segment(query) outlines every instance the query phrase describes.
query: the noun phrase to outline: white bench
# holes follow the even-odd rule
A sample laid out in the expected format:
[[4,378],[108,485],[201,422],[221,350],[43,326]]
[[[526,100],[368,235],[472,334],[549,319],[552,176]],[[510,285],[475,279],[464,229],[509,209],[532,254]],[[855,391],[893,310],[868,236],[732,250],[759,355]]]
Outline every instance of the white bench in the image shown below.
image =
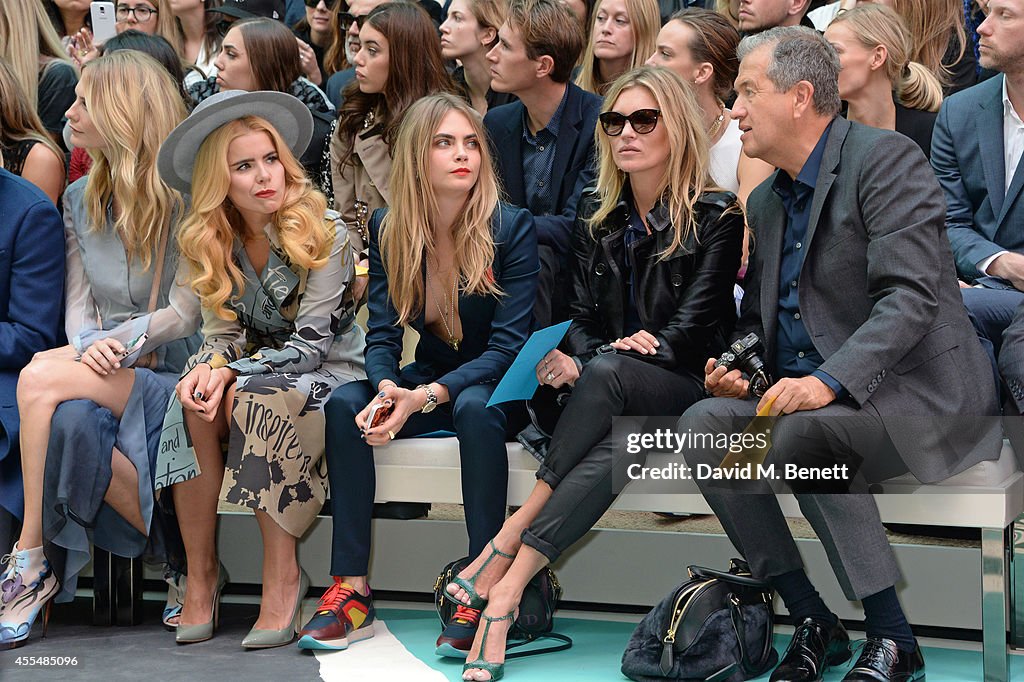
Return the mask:
[[[1010,624],[1010,642],[1016,647],[1024,643],[1024,609],[1018,607],[1018,599],[1024,600],[1024,559],[1019,563],[1020,577],[1014,574],[1013,548],[1018,542],[1024,549],[1024,538],[1014,532],[1015,521],[1024,513],[1024,478],[1010,445],[1005,444],[999,460],[981,463],[939,485],[920,486],[910,475],[885,482],[885,494],[875,496],[884,522],[976,528],[981,529],[982,617],[984,682],[1005,682],[1009,679],[1006,643],[1008,604],[1014,607]],[[462,503],[458,447],[456,438],[414,438],[400,440],[376,451],[376,501]],[[629,485],[612,506],[620,510],[708,514],[712,513],[692,482],[680,482],[680,494],[631,494]],[[507,444],[509,466],[508,505],[521,505],[534,486],[537,461],[517,443]],[[780,500],[786,516],[801,516],[794,497],[786,495]]]

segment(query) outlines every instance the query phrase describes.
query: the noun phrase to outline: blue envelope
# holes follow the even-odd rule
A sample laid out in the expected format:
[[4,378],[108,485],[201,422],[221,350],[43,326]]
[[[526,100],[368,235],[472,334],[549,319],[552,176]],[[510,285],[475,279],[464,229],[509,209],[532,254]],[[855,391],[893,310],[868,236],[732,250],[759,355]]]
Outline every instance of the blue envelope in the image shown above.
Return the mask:
[[557,347],[570,326],[571,321],[566,321],[534,332],[525,344],[499,383],[487,404],[488,407],[510,401],[528,399],[532,397],[539,385],[536,375],[536,367],[546,354]]

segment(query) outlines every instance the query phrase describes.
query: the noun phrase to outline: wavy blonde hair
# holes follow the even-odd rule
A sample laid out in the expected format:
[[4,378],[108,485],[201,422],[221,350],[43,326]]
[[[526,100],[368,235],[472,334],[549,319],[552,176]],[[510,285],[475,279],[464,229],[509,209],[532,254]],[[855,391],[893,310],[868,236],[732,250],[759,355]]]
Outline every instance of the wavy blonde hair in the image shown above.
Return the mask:
[[392,198],[389,211],[380,227],[380,251],[388,283],[389,294],[402,326],[406,325],[421,312],[425,303],[423,272],[424,257],[435,252],[434,235],[438,210],[437,196],[429,182],[430,155],[434,137],[445,115],[453,111],[461,113],[470,123],[478,139],[481,158],[479,177],[467,196],[464,208],[450,229],[454,240],[454,266],[460,289],[466,293],[499,296],[501,291],[491,274],[495,251],[491,223],[499,201],[499,190],[481,116],[460,98],[448,93],[425,96],[410,106],[396,136],[389,184]]
[[[634,44],[630,65],[630,69],[641,67],[656,50],[657,38],[661,25],[659,4],[657,0],[624,0]],[[609,84],[601,79],[598,60],[594,55],[594,45],[597,35],[594,30],[598,15],[601,10],[602,0],[598,0],[591,15],[591,31],[581,63],[581,68],[575,82],[582,89],[601,95],[608,89]]]
[[[625,73],[612,83],[602,105],[602,113],[612,110],[619,96],[628,89],[644,87],[655,99],[661,112],[658,124],[667,127],[669,156],[664,174],[659,182],[659,188],[666,197],[674,233],[672,241],[660,257],[665,259],[692,237],[696,238],[697,224],[694,205],[704,191],[719,190],[710,177],[709,139],[703,124],[701,110],[691,90],[677,73],[662,66],[643,66]],[[591,230],[596,229],[617,208],[628,175],[615,165],[610,139],[599,124],[595,130],[598,159],[597,191],[601,200],[597,210],[588,220]]]
[[887,54],[885,71],[901,104],[907,108],[937,112],[943,100],[942,84],[930,70],[921,64],[910,60],[913,47],[913,40],[902,17],[891,8],[878,4],[864,4],[840,14],[832,21],[831,25],[844,24],[864,47],[870,50],[880,45],[886,48]]
[[73,66],[40,0],[2,0],[3,6],[0,16],[0,56],[8,61],[33,106],[37,102],[41,59],[45,62],[61,61]]
[[178,232],[180,253],[189,263],[192,276],[191,283],[203,306],[225,320],[235,320],[237,315],[225,306],[233,293],[238,297],[244,290],[244,277],[233,257],[233,244],[245,234],[242,217],[227,199],[231,180],[228,162],[228,146],[237,138],[252,132],[266,132],[271,139],[285,174],[284,198],[281,206],[271,219],[283,248],[291,262],[308,270],[319,268],[326,264],[335,235],[324,218],[327,205],[325,197],[312,186],[301,165],[275,128],[262,117],[246,116],[223,125],[208,136],[201,145],[196,157],[193,173],[191,208]]
[[163,229],[168,229],[172,215],[182,208],[182,196],[163,182],[157,169],[157,157],[161,143],[187,114],[177,85],[163,66],[149,55],[133,50],[120,50],[91,61],[84,67],[80,85],[90,117],[104,143],[104,148],[87,150],[94,161],[83,193],[91,230],[105,229],[107,208],[113,203],[116,210],[114,225],[130,260],[139,259],[144,267],[149,269]]

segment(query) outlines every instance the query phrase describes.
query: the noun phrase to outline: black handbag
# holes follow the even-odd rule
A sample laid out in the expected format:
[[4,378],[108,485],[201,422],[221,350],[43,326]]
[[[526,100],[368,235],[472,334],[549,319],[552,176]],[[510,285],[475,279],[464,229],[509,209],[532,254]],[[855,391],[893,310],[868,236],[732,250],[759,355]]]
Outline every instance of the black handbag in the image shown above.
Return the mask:
[[758,677],[777,665],[777,654],[772,646],[774,615],[772,603],[773,591],[767,583],[753,578],[745,561],[733,559],[727,572],[694,566],[688,567],[689,579],[675,589],[638,624],[623,655],[621,672],[637,682],[659,682],[664,679],[709,682],[737,682]]
[[517,441],[541,463],[545,461],[549,444],[556,425],[564,408],[571,396],[571,387],[567,386],[556,389],[546,386],[540,386],[532,397],[525,402],[530,422],[516,437]]
[[[506,652],[530,643],[545,639],[556,640],[559,644],[506,654],[506,660],[544,653],[550,653],[570,649],[573,643],[568,636],[553,631],[554,613],[561,595],[561,587],[554,573],[549,567],[544,567],[527,585],[519,605],[519,614],[507,637]],[[434,586],[434,604],[443,629],[455,613],[456,605],[444,596],[445,587],[471,562],[467,556],[446,565],[436,580]]]

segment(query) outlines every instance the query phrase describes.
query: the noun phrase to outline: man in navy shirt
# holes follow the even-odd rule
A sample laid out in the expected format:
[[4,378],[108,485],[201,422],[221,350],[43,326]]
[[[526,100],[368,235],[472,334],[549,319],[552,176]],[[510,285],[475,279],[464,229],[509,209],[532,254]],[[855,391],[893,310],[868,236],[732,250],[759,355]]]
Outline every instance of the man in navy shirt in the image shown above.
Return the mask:
[[517,95],[518,101],[489,110],[484,120],[500,179],[511,204],[528,209],[535,217],[541,267],[534,317],[536,328],[566,319],[567,277],[562,277],[577,204],[583,188],[595,181],[594,154],[594,131],[602,100],[570,82],[571,73],[583,48],[584,37],[577,19],[565,5],[557,0],[514,0],[506,22],[499,30],[499,43],[486,55],[491,64],[492,90]]

